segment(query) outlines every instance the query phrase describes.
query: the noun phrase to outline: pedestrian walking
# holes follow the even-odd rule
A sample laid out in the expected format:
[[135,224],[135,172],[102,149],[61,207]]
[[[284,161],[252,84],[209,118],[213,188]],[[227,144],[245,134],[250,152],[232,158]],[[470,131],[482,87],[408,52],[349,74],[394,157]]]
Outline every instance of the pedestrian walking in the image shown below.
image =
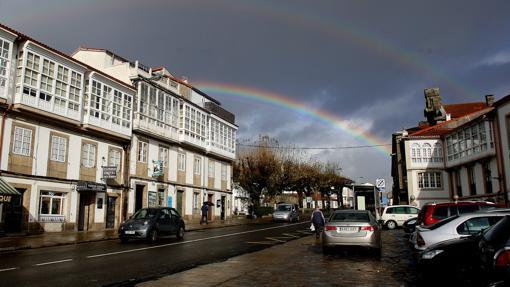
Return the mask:
[[316,236],[316,238],[320,238],[319,237],[325,224],[325,219],[323,214],[321,210],[317,207],[314,211],[311,216],[311,220],[315,230]]
[[206,226],[208,223],[208,212],[209,208],[207,203],[205,202],[204,202],[201,208],[201,216],[200,225],[205,222]]

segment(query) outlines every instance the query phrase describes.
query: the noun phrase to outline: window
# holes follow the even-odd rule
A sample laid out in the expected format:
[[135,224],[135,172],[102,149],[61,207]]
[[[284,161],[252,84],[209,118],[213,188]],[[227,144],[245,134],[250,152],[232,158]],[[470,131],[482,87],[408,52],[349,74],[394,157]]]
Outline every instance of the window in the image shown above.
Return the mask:
[[41,191],[40,196],[40,204],[39,215],[63,215],[63,205],[65,197],[64,193],[59,193],[47,191]]
[[184,109],[184,113],[181,113],[180,124],[181,128],[183,128],[186,135],[204,142],[206,138],[206,130],[207,118],[206,114],[199,110],[194,107],[185,104],[183,105]]
[[32,130],[30,129],[24,128],[16,126],[14,132],[14,137],[13,148],[12,152],[15,154],[26,156],[30,156],[31,154],[31,150]]
[[487,193],[491,193],[493,192],[492,183],[492,175],[491,171],[490,162],[484,162],[482,165],[483,169],[483,173],[485,180],[485,192]]
[[442,162],[443,160],[443,156],[442,147],[440,143],[436,143],[434,146],[433,155],[432,161],[435,162]]
[[[493,224],[495,220],[490,220],[494,218],[482,217],[475,217],[477,218],[472,218],[466,221],[457,227],[457,230],[458,234],[467,235],[475,234],[480,232],[488,228]],[[498,217],[499,220],[502,217]]]
[[86,143],[82,145],[82,165],[87,168],[93,168],[95,167],[96,153],[96,145],[90,143]]
[[406,207],[406,214],[417,214],[419,213],[419,209],[410,207]]
[[458,169],[454,171],[455,176],[455,180],[457,192],[457,194],[460,197],[464,196],[462,194],[462,188],[460,172],[461,172],[460,169]]
[[227,166],[224,164],[222,164],[221,167],[221,179],[222,181],[226,181],[227,179]]
[[0,88],[2,88],[6,86],[8,75],[8,66],[10,51],[10,43],[1,39],[0,40]]
[[[479,206],[475,205],[461,205],[457,207],[459,215],[460,214],[471,213],[475,212],[479,210]],[[453,213],[456,214],[458,213]]]
[[[487,150],[489,146],[489,144],[487,141],[487,134],[486,129],[485,122],[480,122],[473,125],[464,128],[447,137],[447,156],[448,160],[452,160],[468,156]],[[490,146],[493,147],[492,138],[490,137]]]
[[113,124],[129,128],[131,120],[132,99],[131,95],[125,94],[109,86],[93,80],[92,83],[92,87],[90,95],[90,100],[88,103],[88,115],[107,121],[111,121]]
[[208,166],[208,177],[210,178],[214,178],[215,176],[215,169],[214,165],[215,167],[214,161],[210,160],[209,159]]
[[418,173],[418,187],[421,189],[438,189],[442,187],[442,181],[441,172],[420,172],[422,173]]
[[200,175],[201,173],[201,158],[197,157],[195,157],[194,160],[194,174],[196,175]]
[[393,213],[396,214],[406,214],[406,208],[404,207],[395,207]]
[[468,166],[468,176],[470,192],[470,195],[476,195],[476,182],[475,171],[474,166],[470,166],[469,168]]
[[415,144],[412,145],[411,150],[411,154],[412,162],[415,163],[419,163],[421,162],[420,149],[420,145],[415,143]]
[[180,171],[185,171],[186,162],[186,158],[185,154],[179,153],[177,163],[179,172]]
[[121,166],[121,153],[119,150],[115,149],[111,149],[109,150],[108,165],[111,166],[115,166],[117,167],[117,171],[119,171]]
[[426,143],[422,145],[422,161],[425,162],[429,162],[431,160],[432,156],[432,148],[430,144]]
[[52,135],[51,138],[51,157],[50,157],[52,161],[65,162],[66,158],[66,154],[67,140],[66,138],[54,135]]
[[163,163],[163,167],[167,167],[168,155],[168,148],[163,146],[159,146],[159,160]]
[[448,207],[446,206],[442,206],[435,208],[435,209],[432,217],[437,219],[441,219],[449,217],[448,216]]
[[146,163],[147,161],[148,143],[143,141],[138,140],[138,149],[137,158],[138,162],[141,162]]
[[387,208],[385,213],[388,214],[394,214],[394,208],[391,208],[389,207]]
[[198,192],[194,192],[193,195],[193,208],[194,210],[198,210],[199,209],[201,205],[200,204],[200,197]]

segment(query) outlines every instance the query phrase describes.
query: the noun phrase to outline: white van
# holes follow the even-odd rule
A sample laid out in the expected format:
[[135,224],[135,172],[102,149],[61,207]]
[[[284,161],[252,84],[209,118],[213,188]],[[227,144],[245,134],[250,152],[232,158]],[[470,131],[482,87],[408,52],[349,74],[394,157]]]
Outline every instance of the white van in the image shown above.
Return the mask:
[[381,218],[381,222],[382,220],[384,226],[385,226],[389,229],[394,229],[399,226],[402,226],[405,221],[411,218],[418,216],[419,210],[418,208],[413,206],[407,205],[394,205],[392,206],[388,206],[384,208]]

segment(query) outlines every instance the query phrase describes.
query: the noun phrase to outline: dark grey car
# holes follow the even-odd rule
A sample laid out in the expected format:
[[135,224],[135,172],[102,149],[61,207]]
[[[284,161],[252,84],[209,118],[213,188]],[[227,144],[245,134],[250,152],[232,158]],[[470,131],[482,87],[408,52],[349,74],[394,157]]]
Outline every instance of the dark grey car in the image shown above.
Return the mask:
[[174,208],[167,208],[163,207],[159,208],[144,208],[139,210],[119,227],[119,237],[123,243],[131,239],[146,239],[153,242],[158,240],[159,236],[172,235],[176,235],[178,239],[182,239],[184,237],[185,225],[179,213]]

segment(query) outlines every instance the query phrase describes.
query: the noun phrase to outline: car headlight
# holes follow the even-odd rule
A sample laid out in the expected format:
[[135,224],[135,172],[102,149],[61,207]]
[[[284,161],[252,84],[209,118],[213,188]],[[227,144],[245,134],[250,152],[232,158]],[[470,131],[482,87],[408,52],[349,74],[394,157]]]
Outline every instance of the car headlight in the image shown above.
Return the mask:
[[440,254],[444,251],[442,250],[431,250],[433,251],[424,252],[421,257],[423,258],[421,259],[432,259],[439,254]]

